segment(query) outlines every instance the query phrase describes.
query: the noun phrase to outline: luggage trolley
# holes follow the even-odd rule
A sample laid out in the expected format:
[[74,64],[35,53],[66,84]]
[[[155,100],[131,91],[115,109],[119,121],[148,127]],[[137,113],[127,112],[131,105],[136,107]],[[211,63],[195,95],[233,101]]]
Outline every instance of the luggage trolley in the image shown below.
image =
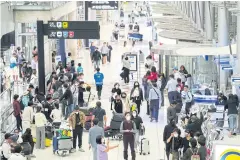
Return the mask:
[[132,32],[134,33],[128,33],[128,38],[129,40],[142,41],[143,39],[143,35],[136,32]]
[[125,25],[123,24],[122,23],[119,27],[119,38],[123,38],[122,39],[126,37],[125,29]]

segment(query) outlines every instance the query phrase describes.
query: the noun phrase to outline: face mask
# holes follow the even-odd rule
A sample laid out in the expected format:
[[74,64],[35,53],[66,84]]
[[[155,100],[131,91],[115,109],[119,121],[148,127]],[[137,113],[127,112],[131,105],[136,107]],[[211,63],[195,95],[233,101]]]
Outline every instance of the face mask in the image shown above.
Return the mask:
[[118,86],[114,87],[117,89],[120,87]]
[[122,96],[123,99],[127,97],[126,96]]
[[174,133],[174,137],[178,137],[178,134],[176,133]]
[[129,116],[127,116],[126,119],[128,121],[130,121],[131,117]]
[[133,117],[136,117],[137,114],[135,113],[133,113]]
[[135,87],[139,87],[139,85],[137,84],[135,84]]

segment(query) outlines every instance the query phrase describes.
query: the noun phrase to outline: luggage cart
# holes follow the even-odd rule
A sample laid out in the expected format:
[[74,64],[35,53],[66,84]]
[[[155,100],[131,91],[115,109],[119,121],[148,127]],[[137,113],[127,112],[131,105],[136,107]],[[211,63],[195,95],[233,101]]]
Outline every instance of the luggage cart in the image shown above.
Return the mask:
[[129,40],[142,41],[143,39],[143,35],[138,33],[128,33],[128,38]]

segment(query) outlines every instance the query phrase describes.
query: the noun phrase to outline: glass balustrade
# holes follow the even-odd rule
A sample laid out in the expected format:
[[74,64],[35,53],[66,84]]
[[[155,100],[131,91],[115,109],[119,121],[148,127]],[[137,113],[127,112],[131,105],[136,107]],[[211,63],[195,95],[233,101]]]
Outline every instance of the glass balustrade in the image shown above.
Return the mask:
[[16,2],[11,2],[12,7],[13,6],[17,6],[15,7],[20,6],[31,6],[33,10],[33,8],[34,6],[49,7],[49,9],[53,9],[61,6],[67,3],[68,2],[70,1],[49,1],[51,2],[47,1],[14,1]]

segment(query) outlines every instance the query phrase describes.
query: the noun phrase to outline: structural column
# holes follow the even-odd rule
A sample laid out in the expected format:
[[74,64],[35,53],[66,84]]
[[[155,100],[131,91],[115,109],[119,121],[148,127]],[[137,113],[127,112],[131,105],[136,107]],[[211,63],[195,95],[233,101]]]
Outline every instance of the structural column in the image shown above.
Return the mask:
[[193,1],[191,3],[191,8],[192,14],[191,12],[192,17],[192,21],[196,22],[196,3],[197,2]]
[[237,62],[235,63],[236,65],[235,69],[236,67],[236,73],[239,74],[240,74],[240,0],[238,3],[238,9],[239,13],[237,13]]
[[206,36],[207,40],[212,40],[214,35],[214,23],[215,19],[214,18],[215,12],[215,8],[213,7],[211,7],[210,2],[206,1],[205,4],[205,26]]
[[[221,47],[229,45],[229,35],[228,24],[227,15],[227,11],[225,7],[218,7],[218,46]],[[223,71],[220,67],[220,89],[224,91],[225,91],[227,83],[227,77],[226,72],[228,71]]]

